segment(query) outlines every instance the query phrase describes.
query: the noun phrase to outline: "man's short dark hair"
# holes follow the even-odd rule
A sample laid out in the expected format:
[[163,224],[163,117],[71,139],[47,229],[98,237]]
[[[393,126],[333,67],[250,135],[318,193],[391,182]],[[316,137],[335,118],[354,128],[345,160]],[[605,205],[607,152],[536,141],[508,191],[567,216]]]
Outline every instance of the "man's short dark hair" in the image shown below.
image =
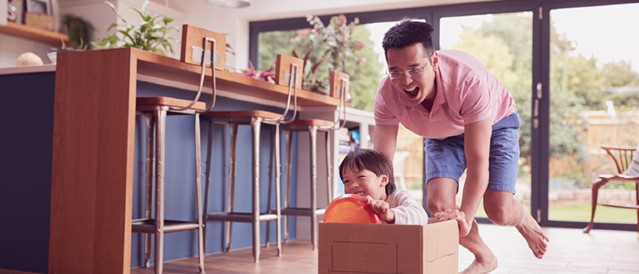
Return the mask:
[[434,29],[430,24],[421,21],[417,21],[414,19],[404,19],[389,29],[385,34],[382,44],[386,57],[387,49],[394,48],[400,49],[415,43],[421,43],[429,57],[431,56],[433,52],[432,33]]

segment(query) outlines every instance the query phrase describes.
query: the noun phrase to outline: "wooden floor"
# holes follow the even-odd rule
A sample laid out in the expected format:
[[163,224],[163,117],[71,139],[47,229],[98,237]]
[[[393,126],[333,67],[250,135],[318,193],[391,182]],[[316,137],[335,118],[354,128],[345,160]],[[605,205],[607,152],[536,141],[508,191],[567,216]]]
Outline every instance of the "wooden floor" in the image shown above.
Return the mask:
[[[529,250],[524,240],[513,227],[504,227],[482,224],[480,230],[485,242],[491,247],[499,260],[499,267],[493,273],[558,273],[586,273],[619,274],[639,273],[639,237],[637,232],[601,230],[594,230],[589,234],[584,234],[578,229],[549,228],[545,229],[551,241],[546,256],[541,260],[536,259]],[[236,250],[226,254],[211,254],[206,257],[206,273],[223,273],[227,274],[242,273],[282,273],[287,274],[310,273],[317,273],[317,251],[312,251],[310,243],[306,241],[292,241],[285,244],[283,248],[283,257],[276,257],[274,247],[263,248],[260,263],[252,263],[251,249]],[[165,273],[197,273],[197,259],[185,259],[165,263]],[[473,259],[470,253],[460,247],[459,264],[460,271],[466,267]],[[152,269],[136,268],[131,273],[153,273]]]

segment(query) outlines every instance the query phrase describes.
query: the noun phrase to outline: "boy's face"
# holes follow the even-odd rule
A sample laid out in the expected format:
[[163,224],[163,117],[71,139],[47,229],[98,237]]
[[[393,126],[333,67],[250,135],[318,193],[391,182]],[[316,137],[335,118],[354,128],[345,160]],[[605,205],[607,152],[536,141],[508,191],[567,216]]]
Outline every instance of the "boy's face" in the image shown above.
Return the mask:
[[350,167],[346,167],[342,175],[346,195],[347,194],[356,194],[364,197],[369,194],[373,199],[380,200],[386,200],[387,196],[385,191],[385,187],[389,182],[388,175],[384,174],[378,177],[375,173],[365,169],[359,170],[354,170]]
[[437,56],[433,56],[432,65],[429,60],[429,56],[421,43],[416,43],[402,48],[389,48],[386,53],[389,75],[392,85],[399,94],[400,101],[405,105],[410,107],[419,105],[427,99],[431,100],[434,98],[435,72],[434,68],[437,64]]

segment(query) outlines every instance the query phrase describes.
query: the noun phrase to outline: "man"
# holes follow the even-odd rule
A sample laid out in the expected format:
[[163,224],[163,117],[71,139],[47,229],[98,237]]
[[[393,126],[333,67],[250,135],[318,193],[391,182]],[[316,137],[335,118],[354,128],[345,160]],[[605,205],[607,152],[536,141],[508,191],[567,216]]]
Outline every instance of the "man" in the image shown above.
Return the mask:
[[[515,104],[509,91],[477,60],[468,54],[458,51],[434,51],[431,38],[432,26],[423,22],[404,20],[391,28],[385,35],[383,45],[389,70],[388,76],[383,81],[376,96],[374,109],[376,124],[373,139],[374,147],[392,159],[395,149],[399,122],[408,129],[425,138],[427,208],[440,220],[454,219],[458,221],[461,237],[459,243],[475,255],[475,261],[461,273],[487,273],[497,268],[497,259],[481,238],[474,218],[482,197],[488,218],[495,224],[515,226],[526,240],[534,255],[541,259],[546,251],[548,238],[533,218],[514,197],[519,155],[519,122]],[[455,198],[460,177],[466,168],[467,174],[460,207],[456,209]]]

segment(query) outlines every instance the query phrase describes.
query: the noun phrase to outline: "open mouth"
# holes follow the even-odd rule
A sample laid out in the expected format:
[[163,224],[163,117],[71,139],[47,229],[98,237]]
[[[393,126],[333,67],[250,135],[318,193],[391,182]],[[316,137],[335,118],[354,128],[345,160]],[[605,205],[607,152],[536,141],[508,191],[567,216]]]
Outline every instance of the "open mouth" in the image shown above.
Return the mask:
[[364,191],[360,191],[353,193],[354,194],[364,197],[366,195]]
[[411,89],[404,89],[404,90],[409,97],[414,98],[418,95],[419,91],[419,87],[417,86],[416,86]]

